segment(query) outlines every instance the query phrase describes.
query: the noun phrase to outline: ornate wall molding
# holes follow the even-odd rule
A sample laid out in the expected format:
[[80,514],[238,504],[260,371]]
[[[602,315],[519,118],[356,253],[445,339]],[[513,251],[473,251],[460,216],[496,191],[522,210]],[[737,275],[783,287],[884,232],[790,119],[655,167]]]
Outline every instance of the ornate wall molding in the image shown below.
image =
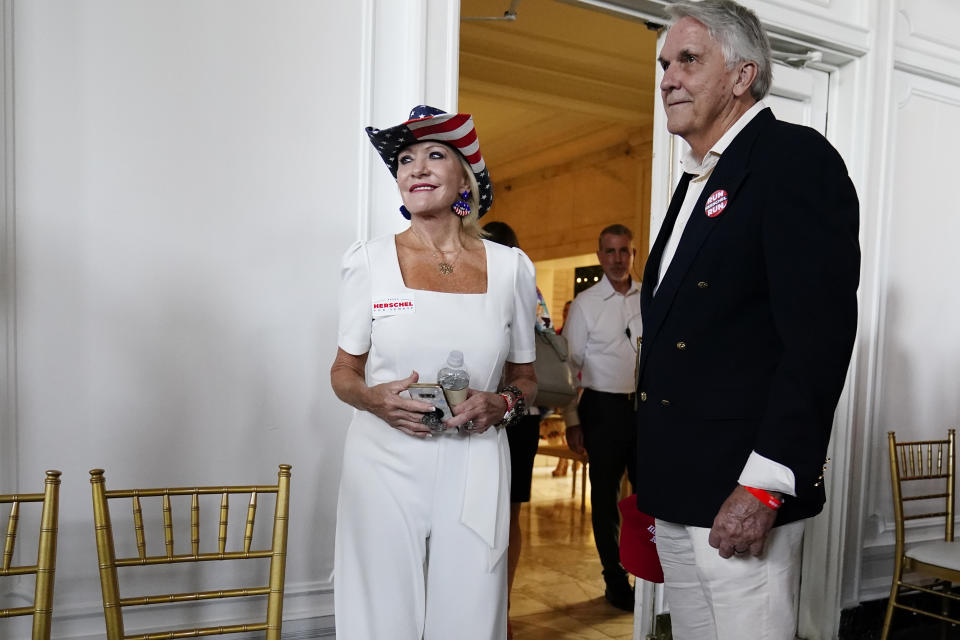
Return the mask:
[[[866,22],[865,0],[742,0],[743,4],[755,10],[764,22],[774,49],[801,53],[805,50],[816,49],[821,51],[824,62],[834,65],[840,65],[865,54],[870,49],[870,30]],[[561,0],[561,1],[619,14],[636,20],[663,23],[670,0]]]
[[[882,181],[885,186],[880,210],[877,268],[878,289],[876,299],[878,322],[876,327],[873,383],[870,388],[871,410],[866,417],[866,433],[872,436],[867,458],[871,473],[865,486],[870,499],[864,506],[865,531],[861,543],[866,564],[881,556],[888,565],[886,575],[864,568],[864,597],[877,590],[870,583],[872,574],[888,580],[892,567],[894,529],[885,432],[893,430],[906,439],[938,436],[955,423],[957,403],[937,381],[952,379],[954,365],[944,354],[951,353],[950,333],[933,345],[914,339],[917,334],[940,336],[919,323],[929,321],[907,313],[929,299],[938,306],[938,313],[923,318],[950,317],[950,300],[941,297],[933,284],[918,286],[905,268],[923,269],[935,273],[951,272],[956,265],[951,253],[936,249],[938,237],[950,237],[949,188],[931,174],[949,163],[951,130],[936,139],[922,128],[924,123],[955,121],[960,109],[960,83],[898,68],[893,71],[889,99],[889,123],[884,128],[886,137],[879,142],[888,150]],[[908,524],[908,541],[935,540],[943,533],[926,522]],[[913,230],[913,235],[906,238],[905,229]]]
[[954,3],[946,3],[935,0],[912,0],[908,3],[900,0],[896,16],[894,62],[895,69],[955,85],[960,85],[960,50],[955,35],[955,26],[960,18],[960,8]]

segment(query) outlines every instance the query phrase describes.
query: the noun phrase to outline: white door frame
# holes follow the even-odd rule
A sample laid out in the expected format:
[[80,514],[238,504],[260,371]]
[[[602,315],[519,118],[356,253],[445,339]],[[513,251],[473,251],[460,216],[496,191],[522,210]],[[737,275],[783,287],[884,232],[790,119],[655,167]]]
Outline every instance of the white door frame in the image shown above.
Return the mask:
[[0,361],[2,368],[0,375],[0,493],[18,491],[17,384],[16,320],[17,316],[16,291],[15,215],[14,158],[13,31],[13,0],[0,0],[0,121],[0,202],[3,208],[0,214],[0,337]]

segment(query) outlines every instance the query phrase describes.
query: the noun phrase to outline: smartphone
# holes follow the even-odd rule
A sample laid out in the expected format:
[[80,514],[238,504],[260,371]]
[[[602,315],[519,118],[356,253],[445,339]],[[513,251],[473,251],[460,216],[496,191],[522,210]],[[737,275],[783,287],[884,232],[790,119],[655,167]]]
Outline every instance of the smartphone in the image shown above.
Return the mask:
[[443,390],[437,383],[415,383],[408,386],[410,387],[399,394],[403,397],[407,397],[432,404],[438,412],[437,417],[438,421],[450,419],[453,415],[449,405],[446,400]]

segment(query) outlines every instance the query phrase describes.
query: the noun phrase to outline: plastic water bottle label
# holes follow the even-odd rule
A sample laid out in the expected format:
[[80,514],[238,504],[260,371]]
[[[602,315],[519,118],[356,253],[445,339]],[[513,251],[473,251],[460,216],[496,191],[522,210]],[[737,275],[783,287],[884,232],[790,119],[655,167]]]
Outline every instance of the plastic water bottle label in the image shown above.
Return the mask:
[[453,407],[467,399],[468,389],[466,388],[456,390],[452,389],[443,389],[447,402],[452,407]]

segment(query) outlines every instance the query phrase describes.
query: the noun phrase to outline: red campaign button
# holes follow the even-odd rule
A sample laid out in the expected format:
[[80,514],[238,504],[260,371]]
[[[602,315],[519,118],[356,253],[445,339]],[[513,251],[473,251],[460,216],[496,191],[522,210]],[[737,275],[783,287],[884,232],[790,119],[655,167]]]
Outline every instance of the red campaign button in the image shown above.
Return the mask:
[[705,212],[708,217],[713,218],[719,215],[726,207],[729,201],[727,192],[722,189],[718,189],[707,198],[705,205]]

